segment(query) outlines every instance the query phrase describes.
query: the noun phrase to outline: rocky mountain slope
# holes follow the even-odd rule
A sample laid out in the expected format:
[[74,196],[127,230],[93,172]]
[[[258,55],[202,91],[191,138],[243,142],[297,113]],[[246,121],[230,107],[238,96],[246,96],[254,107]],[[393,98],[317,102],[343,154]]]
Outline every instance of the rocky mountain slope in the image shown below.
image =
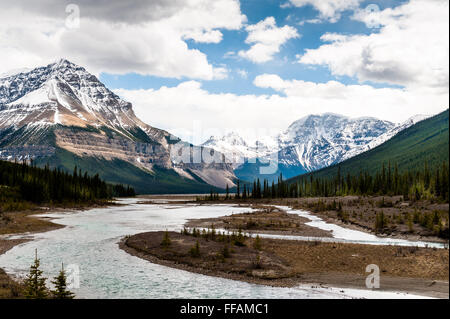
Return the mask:
[[[400,124],[395,124],[390,122],[368,117],[355,119],[331,113],[320,115],[309,115],[292,123],[284,132],[276,136],[269,142],[262,143],[256,142],[255,146],[248,143],[236,133],[230,134],[221,138],[213,137],[203,144],[220,151],[230,158],[238,158],[240,162],[234,162],[235,172],[238,177],[245,180],[252,180],[257,177],[271,180],[277,178],[281,172],[285,177],[289,177],[316,170],[338,163],[367,151],[385,142],[401,131],[426,118],[426,116],[415,116]],[[268,174],[261,174],[260,169],[275,161],[277,166],[277,170]]]
[[[339,163],[340,164],[330,166],[311,173],[314,177],[327,177],[332,178],[337,175],[338,168],[343,177],[347,174],[356,175],[360,172],[367,172],[372,174],[382,169],[383,163],[387,168],[390,161],[392,169],[396,164],[399,172],[403,172],[407,170],[414,171],[423,169],[426,162],[429,169],[434,172],[437,169],[441,169],[444,161],[448,168],[449,154],[449,111],[448,109],[436,115],[417,122],[421,117],[413,119],[410,123],[414,123],[383,143],[363,153]],[[302,176],[294,177],[287,182],[296,182],[306,175]]]
[[[164,184],[164,180],[156,177],[162,170],[176,180],[178,178],[195,189],[209,191],[211,185],[221,188],[234,186],[234,176],[231,165],[218,161],[207,165],[201,158],[196,164],[189,160],[179,161],[172,151],[178,149],[182,144],[185,152],[193,152],[194,147],[181,141],[167,132],[150,126],[138,119],[133,112],[132,105],[119,97],[108,89],[94,76],[81,67],[63,59],[46,66],[0,78],[0,159],[34,159],[38,162],[49,160],[51,165],[58,165],[71,170],[75,164],[81,167],[93,158],[108,161],[122,161],[139,168],[134,174],[148,176],[149,181],[138,187],[140,192],[146,192],[146,187],[156,191],[155,184]],[[59,150],[67,151],[77,157],[76,163],[61,160],[61,154],[67,154]],[[110,178],[110,181],[133,184],[133,177],[128,181],[121,178]],[[199,148],[199,152],[212,152],[208,149]],[[220,158],[222,154],[216,153],[215,157]],[[133,176],[141,180],[143,176]]]

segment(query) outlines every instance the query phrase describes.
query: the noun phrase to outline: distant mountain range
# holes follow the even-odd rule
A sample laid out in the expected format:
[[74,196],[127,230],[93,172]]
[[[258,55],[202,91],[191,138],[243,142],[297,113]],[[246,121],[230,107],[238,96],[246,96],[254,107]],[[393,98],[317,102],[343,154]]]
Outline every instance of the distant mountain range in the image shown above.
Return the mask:
[[75,165],[90,173],[100,173],[101,177],[110,182],[130,184],[140,193],[209,192],[211,188],[224,188],[228,185],[232,187],[236,178],[230,165],[223,163],[206,164],[204,160],[197,163],[174,161],[170,150],[181,143],[192,152],[192,146],[163,130],[152,127],[143,122],[136,117],[130,103],[125,101],[105,87],[96,77],[81,67],[63,59],[49,65],[13,74],[0,78],[0,159],[34,159],[36,163],[43,165],[48,163],[52,166],[72,170]]
[[[425,162],[433,173],[437,168],[441,169],[443,161],[449,164],[449,109],[439,114],[419,122],[401,131],[390,139],[378,146],[338,164],[327,167],[314,172],[310,173],[316,177],[335,177],[339,168],[343,177],[348,173],[354,176],[362,172],[367,172],[372,175],[381,168],[384,162],[387,168],[389,161],[392,169],[396,164],[400,173],[406,170],[415,171],[424,169]],[[295,182],[305,176],[298,176],[287,181],[291,183]]]
[[[326,167],[338,163],[374,148],[388,140],[403,130],[426,118],[424,115],[417,115],[400,124],[395,124],[390,122],[368,117],[354,119],[340,115],[329,113],[321,115],[309,115],[292,123],[285,131],[271,139],[266,139],[262,142],[258,141],[253,144],[247,142],[235,132],[230,133],[222,137],[211,137],[203,145],[214,149],[224,154],[231,159],[235,159],[234,167],[236,176],[243,180],[251,181],[257,178],[275,180],[281,173],[287,178]],[[269,166],[268,161],[278,160],[278,169],[270,174],[260,174],[260,168]]]
[[[75,166],[91,174],[98,173],[105,181],[131,185],[140,193],[204,193],[214,189],[219,191],[228,186],[233,188],[237,179],[251,182],[256,178],[276,180],[280,173],[287,178],[333,166],[338,163],[353,163],[352,167],[371,167],[379,159],[366,162],[348,162],[381,149],[399,136],[424,122],[425,116],[416,116],[401,124],[397,124],[373,118],[349,118],[338,114],[309,115],[294,122],[283,132],[273,137],[262,137],[254,143],[250,143],[234,132],[221,137],[212,137],[198,147],[182,141],[168,132],[148,125],[137,118],[130,103],[122,99],[107,88],[93,75],[81,67],[63,59],[57,62],[31,70],[20,70],[0,76],[0,160],[32,160],[39,166],[47,165],[71,171]],[[407,142],[421,147],[413,155],[421,158],[438,149],[429,149],[428,142],[419,145],[409,138]],[[396,146],[391,148],[382,158],[396,158],[402,148]],[[445,145],[440,141],[433,144],[445,150]],[[448,126],[447,122],[447,151],[448,153]],[[424,149],[428,153],[418,156]],[[428,141],[435,141],[435,134]],[[272,168],[268,163],[277,164]],[[430,132],[438,127],[430,127]]]

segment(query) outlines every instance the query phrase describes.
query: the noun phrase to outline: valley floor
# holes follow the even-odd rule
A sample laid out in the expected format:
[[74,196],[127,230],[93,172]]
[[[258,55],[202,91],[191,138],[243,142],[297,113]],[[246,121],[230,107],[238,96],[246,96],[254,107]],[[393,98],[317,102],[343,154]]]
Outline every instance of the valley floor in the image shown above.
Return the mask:
[[[119,246],[129,253],[158,264],[198,273],[267,285],[288,287],[301,284],[319,285],[365,289],[366,266],[370,264],[379,265],[381,274],[381,290],[394,291],[402,291],[414,294],[448,299],[449,250],[444,249],[365,245],[360,244],[313,242],[261,238],[259,245],[255,244],[255,238],[244,238],[244,245],[235,245],[232,241],[228,243],[228,252],[224,250],[225,242],[187,234],[169,232],[170,242],[168,247],[160,246],[165,232],[151,232],[124,237]],[[185,226],[190,227],[210,228],[211,224],[228,230],[274,234],[289,234],[317,237],[331,237],[328,232],[304,224],[307,220],[303,217],[287,213],[270,205],[300,207],[313,211],[319,202],[342,201],[343,211],[360,208],[356,216],[364,216],[369,209],[388,208],[394,214],[399,210],[402,214],[416,211],[427,213],[436,210],[448,212],[448,204],[420,203],[410,203],[406,206],[399,202],[387,207],[371,206],[370,201],[376,204],[377,198],[354,198],[303,199],[289,199],[270,201],[240,201],[234,202],[246,206],[252,206],[259,209],[251,214],[244,213],[212,219],[199,219],[189,221]],[[0,234],[35,232],[41,232],[62,227],[44,219],[33,217],[37,213],[47,212],[51,209],[41,209],[37,211],[3,213],[0,217]],[[198,196],[179,195],[177,196],[140,196],[141,203],[171,203],[176,205],[186,203],[209,204],[218,202],[196,201]],[[20,298],[22,286],[0,270],[0,298]],[[417,233],[403,234],[401,230],[391,231],[390,236],[394,235],[423,240],[437,241],[433,234],[421,229],[421,225],[416,225]],[[367,216],[367,228],[358,225],[343,221],[331,215],[337,211],[319,210],[316,214],[336,223],[341,223],[343,227],[357,227],[366,231],[370,230],[369,218]],[[0,238],[0,255],[25,240],[12,240],[3,234]],[[199,241],[199,255],[192,254],[191,250]],[[393,198],[385,198],[384,202],[393,200]],[[228,204],[234,201],[219,201]],[[89,207],[78,207],[85,210]],[[397,211],[393,207],[401,207]]]
[[[224,257],[223,250],[225,246],[223,242],[173,232],[169,232],[170,244],[167,248],[161,245],[165,232],[149,232],[139,234],[126,238],[120,243],[120,247],[129,253],[154,263],[202,274],[272,286],[289,287],[304,284],[350,288],[366,289],[365,281],[368,274],[365,270],[367,265],[372,264],[379,265],[381,274],[380,290],[397,291],[440,298],[448,298],[448,273],[449,253],[447,249],[381,246],[354,244],[308,242],[272,239],[261,239],[260,250],[253,247],[255,239],[247,238],[244,246],[229,245],[229,256]],[[194,257],[190,251],[199,242],[199,255]]]
[[[448,242],[449,236],[449,203],[438,203],[425,200],[415,201],[404,201],[401,196],[356,196],[334,197],[316,197],[273,199],[255,199],[237,200],[233,199],[225,200],[223,195],[217,201],[203,200],[205,196],[191,195],[147,195],[141,197],[143,201],[154,202],[159,202],[167,200],[171,202],[183,203],[194,202],[198,204],[235,204],[254,207],[256,208],[269,205],[288,206],[294,209],[300,209],[312,212],[326,221],[339,225],[346,228],[358,230],[382,236],[417,241]],[[377,216],[383,216],[383,223],[377,225]],[[243,224],[241,229],[252,231]]]
[[[335,210],[321,209],[313,213],[329,222],[339,224],[343,227],[375,233],[373,226],[377,213],[383,212],[390,221],[379,235],[406,239],[449,243],[445,239],[436,237],[434,233],[423,227],[405,222],[401,223],[398,216],[426,215],[438,211],[441,215],[443,225],[448,227],[448,204],[441,204],[418,202],[403,204],[400,198],[372,198],[345,197],[341,198],[315,198],[272,200],[219,201],[225,203],[232,202],[258,209],[250,213],[243,213],[215,218],[195,219],[186,222],[187,233],[169,233],[171,244],[167,247],[161,247],[164,232],[142,233],[126,238],[121,242],[120,247],[129,253],[153,262],[198,273],[261,284],[276,286],[291,286],[307,283],[341,287],[365,289],[366,266],[370,264],[379,264],[382,290],[400,291],[441,298],[448,298],[449,294],[448,274],[449,270],[449,250],[445,249],[369,245],[344,243],[309,242],[293,240],[260,238],[260,249],[254,249],[255,238],[246,238],[244,247],[230,245],[230,257],[224,258],[222,251],[226,245],[222,239],[213,240],[203,232],[196,236],[191,235],[192,229],[217,229],[219,234],[223,229],[229,232],[236,232],[282,235],[291,235],[313,237],[331,237],[329,232],[306,225],[307,218],[288,213],[271,205],[289,206],[314,212],[318,202],[325,208],[333,202],[341,202],[342,210],[352,212],[347,220],[340,219]],[[187,202],[196,198],[199,205],[219,202],[200,201],[194,196],[178,195],[180,196],[146,196],[142,198],[143,202],[163,202],[167,200],[176,205]],[[195,257],[189,252],[199,241],[200,255]],[[384,202],[384,206],[379,204],[380,200]],[[447,218],[443,217],[446,212]]]

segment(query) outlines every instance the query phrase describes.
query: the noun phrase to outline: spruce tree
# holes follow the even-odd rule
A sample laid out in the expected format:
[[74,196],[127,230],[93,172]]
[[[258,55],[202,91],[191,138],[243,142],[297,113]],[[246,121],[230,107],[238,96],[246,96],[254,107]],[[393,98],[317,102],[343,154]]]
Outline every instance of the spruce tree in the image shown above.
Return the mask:
[[[166,230],[164,233],[162,243],[161,241],[161,246],[163,246],[165,248],[169,247],[171,244],[171,242],[168,231]],[[194,230],[195,232],[195,229]]]
[[24,292],[24,296],[28,299],[42,299],[47,298],[48,293],[47,292],[47,288],[45,284],[46,278],[42,276],[43,271],[39,269],[40,265],[40,261],[37,256],[37,248],[35,251],[35,259],[33,264],[30,268],[30,271],[27,277],[24,281],[25,287]]
[[258,236],[260,235],[257,235],[253,244],[253,247],[257,250],[261,250],[261,246],[262,246],[260,237]]
[[195,245],[189,250],[190,255],[195,258],[200,257],[200,248],[199,241],[197,240]]
[[55,286],[55,290],[51,291],[55,299],[72,299],[75,297],[73,293],[67,289],[67,279],[63,264],[62,265],[61,271],[60,271],[58,276],[53,279],[52,284],[56,285]]

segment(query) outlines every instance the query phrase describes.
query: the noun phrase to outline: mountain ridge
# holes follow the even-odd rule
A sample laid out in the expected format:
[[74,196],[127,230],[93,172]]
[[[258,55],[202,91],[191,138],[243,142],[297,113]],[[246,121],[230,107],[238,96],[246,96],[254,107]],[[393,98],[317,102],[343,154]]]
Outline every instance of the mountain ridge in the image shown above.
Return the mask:
[[390,161],[392,167],[397,164],[399,172],[401,172],[409,169],[413,171],[423,168],[426,162],[430,169],[435,169],[442,165],[442,161],[446,161],[448,166],[449,156],[449,109],[448,109],[436,115],[417,122],[401,131],[390,139],[374,148],[342,162],[316,171],[288,179],[287,182],[291,183],[296,181],[307,175],[312,175],[318,177],[335,177],[339,168],[342,177],[349,173],[354,175],[363,172],[373,173],[381,168],[383,164],[387,166]]
[[[64,59],[57,62],[25,72],[0,78],[0,159],[21,159],[52,158],[54,163],[66,163],[62,168],[69,169],[67,161],[60,161],[52,156],[62,154],[56,150],[63,149],[75,155],[74,160],[80,161],[86,158],[101,158],[108,161],[116,159],[129,163],[141,169],[143,175],[157,174],[162,170],[174,172],[179,177],[181,186],[188,180],[190,185],[198,184],[195,189],[202,188],[205,193],[212,188],[224,188],[228,185],[233,187],[235,178],[231,166],[223,162],[207,164],[203,159],[199,163],[174,161],[172,151],[175,145],[185,147],[192,153],[194,147],[165,131],[151,126],[138,119],[134,113],[131,103],[125,101],[111,91],[94,76],[83,68]],[[200,151],[207,153],[209,149],[201,147]],[[145,192],[144,187],[137,191]]]
[[[385,142],[401,131],[428,117],[423,115],[416,115],[401,123],[396,124],[371,117],[364,117],[352,118],[342,115],[328,112],[323,114],[310,114],[291,123],[285,131],[273,137],[273,141],[261,147],[257,146],[258,141],[252,146],[236,133],[233,133],[234,139],[242,141],[235,146],[227,139],[227,135],[221,138],[215,137],[210,139],[203,144],[225,154],[229,158],[240,160],[234,164],[235,173],[240,179],[250,181],[256,178],[276,180],[280,173],[289,178],[293,176],[323,168],[345,160],[367,151]],[[278,170],[271,174],[260,174],[260,168],[267,166],[269,161],[278,160]]]

